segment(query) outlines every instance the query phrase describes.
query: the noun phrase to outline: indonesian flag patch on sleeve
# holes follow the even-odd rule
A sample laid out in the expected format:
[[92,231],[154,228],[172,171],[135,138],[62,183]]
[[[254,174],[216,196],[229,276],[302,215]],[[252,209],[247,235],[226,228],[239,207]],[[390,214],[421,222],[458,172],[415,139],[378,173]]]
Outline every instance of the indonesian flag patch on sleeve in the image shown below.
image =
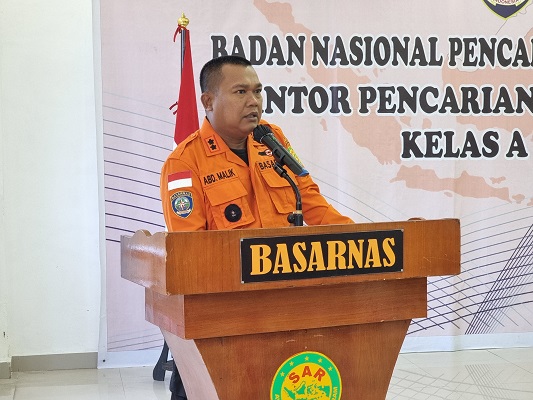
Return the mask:
[[170,174],[167,179],[168,185],[168,191],[170,191],[187,187],[192,187],[192,175],[191,171],[187,170],[188,171],[182,171]]

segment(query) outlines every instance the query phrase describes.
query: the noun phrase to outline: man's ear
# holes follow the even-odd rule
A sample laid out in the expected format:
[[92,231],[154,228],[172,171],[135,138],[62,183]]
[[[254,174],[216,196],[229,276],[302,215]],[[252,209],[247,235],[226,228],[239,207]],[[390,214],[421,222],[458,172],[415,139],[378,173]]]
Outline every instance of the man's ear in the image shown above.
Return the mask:
[[201,96],[201,100],[203,107],[206,111],[212,111],[213,96],[212,95],[210,92],[203,92]]

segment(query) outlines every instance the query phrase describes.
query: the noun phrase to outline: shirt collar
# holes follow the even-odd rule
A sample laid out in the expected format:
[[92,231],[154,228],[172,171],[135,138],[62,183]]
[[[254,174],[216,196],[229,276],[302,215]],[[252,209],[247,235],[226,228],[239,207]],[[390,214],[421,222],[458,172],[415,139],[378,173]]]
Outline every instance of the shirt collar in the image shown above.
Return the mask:
[[[211,156],[216,155],[227,152],[231,150],[222,138],[216,132],[213,128],[206,116],[203,121],[202,125],[200,129],[200,137],[202,141],[203,145],[205,151],[207,156]],[[252,131],[248,137],[248,143],[247,148],[253,147],[256,148],[264,148],[264,145],[254,141]],[[261,119],[260,124],[268,124],[266,121],[262,120]]]

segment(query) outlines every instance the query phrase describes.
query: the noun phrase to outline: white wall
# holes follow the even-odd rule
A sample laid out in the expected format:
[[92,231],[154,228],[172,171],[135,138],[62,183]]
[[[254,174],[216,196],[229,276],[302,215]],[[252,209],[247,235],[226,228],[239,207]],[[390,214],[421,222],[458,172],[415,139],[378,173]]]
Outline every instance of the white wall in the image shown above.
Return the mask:
[[3,155],[5,150],[4,145],[2,123],[2,103],[3,99],[2,92],[2,64],[1,62],[3,53],[2,49],[1,40],[3,36],[2,23],[2,8],[0,5],[0,363],[8,359],[8,352],[7,325],[7,302],[8,298],[7,293],[8,288],[7,279],[7,268],[5,256],[5,237],[3,228],[5,225],[4,188],[3,169],[4,159]]
[[88,0],[0,0],[0,297],[0,363],[14,356],[87,352],[96,352],[98,348],[100,309],[100,261],[98,173],[99,139],[96,131],[92,1]]

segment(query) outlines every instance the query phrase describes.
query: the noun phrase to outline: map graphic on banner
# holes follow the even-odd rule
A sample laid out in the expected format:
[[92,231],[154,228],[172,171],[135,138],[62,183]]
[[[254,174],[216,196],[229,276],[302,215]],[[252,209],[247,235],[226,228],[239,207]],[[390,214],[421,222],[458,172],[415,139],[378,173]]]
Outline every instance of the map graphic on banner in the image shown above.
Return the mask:
[[225,54],[237,54],[250,58],[264,86],[264,119],[281,127],[329,202],[357,222],[399,221],[418,216],[428,219],[453,218],[461,219],[462,273],[456,277],[441,277],[428,281],[428,318],[413,320],[408,337],[446,337],[533,332],[533,201],[533,9],[529,1],[517,1],[512,10],[497,0],[458,2],[367,2],[359,1],[315,2],[248,0],[226,3],[207,1],[185,5],[167,1],[141,2],[120,0],[101,4],[101,18],[107,263],[107,351],[119,351],[157,348],[163,341],[158,328],[144,321],[144,289],[120,278],[120,237],[144,228],[152,233],[165,230],[159,196],[159,170],[173,146],[174,117],[168,107],[175,102],[179,88],[180,46],[172,41],[177,19],[184,10],[188,18],[195,73],[211,58]]

